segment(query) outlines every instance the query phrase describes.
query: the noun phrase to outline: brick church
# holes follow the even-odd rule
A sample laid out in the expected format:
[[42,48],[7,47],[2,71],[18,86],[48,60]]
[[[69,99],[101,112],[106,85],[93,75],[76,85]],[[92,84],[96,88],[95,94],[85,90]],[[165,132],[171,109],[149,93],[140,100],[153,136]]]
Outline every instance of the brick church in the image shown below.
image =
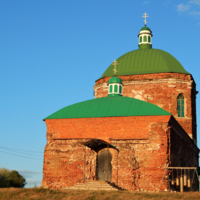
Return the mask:
[[42,186],[46,188],[66,188],[90,180],[102,180],[107,181],[127,190],[133,190],[164,191],[169,190],[169,184],[167,180],[162,178],[166,167],[197,167],[199,150],[197,146],[196,113],[196,84],[191,74],[187,72],[177,59],[170,54],[162,50],[152,48],[151,40],[152,36],[152,31],[146,25],[139,31],[139,48],[123,55],[116,60],[108,67],[100,78],[96,80],[94,88],[95,94],[95,99],[74,104],[63,108],[44,119],[47,127],[47,142],[44,153],[43,176]]

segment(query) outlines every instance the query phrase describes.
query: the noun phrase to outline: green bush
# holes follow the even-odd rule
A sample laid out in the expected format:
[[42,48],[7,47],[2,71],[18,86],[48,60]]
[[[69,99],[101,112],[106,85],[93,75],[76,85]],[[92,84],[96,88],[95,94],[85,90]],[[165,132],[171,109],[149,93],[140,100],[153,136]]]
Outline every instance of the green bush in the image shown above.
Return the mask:
[[0,168],[0,185],[1,189],[3,187],[12,187],[23,188],[26,184],[26,179],[16,171],[14,170],[9,170],[5,168]]

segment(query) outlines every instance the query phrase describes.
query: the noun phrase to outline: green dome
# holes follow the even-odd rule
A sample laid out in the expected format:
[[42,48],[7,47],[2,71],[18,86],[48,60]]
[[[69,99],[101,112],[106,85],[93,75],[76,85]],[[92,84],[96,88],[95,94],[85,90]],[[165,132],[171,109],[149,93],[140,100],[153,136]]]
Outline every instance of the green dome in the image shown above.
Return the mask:
[[[189,74],[183,67],[177,59],[170,54],[162,50],[149,48],[151,49],[140,49],[129,52],[123,55],[117,59],[118,64],[117,67],[117,71],[116,76],[125,75],[147,74],[156,73],[163,73],[174,72],[178,73]],[[108,77],[113,76],[113,65],[111,64],[106,70],[100,78]]]
[[151,31],[150,28],[149,28],[145,26],[143,28],[142,27],[140,31],[147,30]]
[[150,116],[167,115],[171,115],[170,113],[159,107],[153,104],[133,98],[117,96],[118,97],[106,97],[89,100],[71,105],[63,108],[44,119],[55,119],[76,118],[84,118],[105,117],[110,117],[131,116]]
[[121,78],[114,76],[115,77],[111,77],[108,82],[108,84],[113,83],[118,83],[122,84],[122,82]]

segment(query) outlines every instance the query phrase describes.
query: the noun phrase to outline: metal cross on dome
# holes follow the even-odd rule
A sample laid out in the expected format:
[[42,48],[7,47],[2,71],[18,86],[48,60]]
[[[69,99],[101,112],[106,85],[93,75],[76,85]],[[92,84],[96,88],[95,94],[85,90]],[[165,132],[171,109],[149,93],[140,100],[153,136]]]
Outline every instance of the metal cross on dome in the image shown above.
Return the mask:
[[145,18],[144,23],[145,21],[145,27],[147,22],[146,19],[148,17],[149,17],[147,13],[145,11],[145,14],[142,14],[145,16],[141,16]]
[[117,59],[115,59],[112,64],[113,66],[114,64],[114,70],[113,68],[114,74],[115,77],[116,75],[116,71],[117,73],[116,66],[117,65],[118,65],[117,61],[115,60]]

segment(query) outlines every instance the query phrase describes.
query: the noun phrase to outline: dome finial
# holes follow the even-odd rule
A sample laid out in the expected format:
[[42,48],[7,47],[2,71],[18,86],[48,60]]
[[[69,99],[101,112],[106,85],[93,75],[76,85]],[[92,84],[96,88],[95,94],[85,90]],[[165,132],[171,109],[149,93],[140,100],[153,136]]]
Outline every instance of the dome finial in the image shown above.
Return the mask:
[[117,65],[118,65],[117,61],[115,60],[117,59],[115,59],[112,64],[113,66],[114,64],[114,70],[113,68],[114,74],[115,77],[116,75],[116,71],[117,73],[116,66]]
[[145,15],[141,17],[144,17],[144,24],[146,27],[147,22],[146,18],[149,17],[147,13],[146,12],[142,15]]
[[145,18],[144,20],[145,24],[145,27],[147,22],[146,19],[148,17],[149,17],[147,13],[145,12],[143,15],[145,16],[141,16]]
[[146,17],[148,17],[146,11],[143,17],[145,17],[144,23],[145,21],[145,26],[142,28],[141,29],[138,36],[139,38],[139,49],[151,49],[152,47],[152,31],[146,26],[147,20],[146,22]]
[[116,59],[115,58],[112,64],[113,66],[114,64],[113,72],[114,70],[114,76],[109,79],[108,84],[108,96],[122,96],[122,84],[123,86],[121,78],[117,77],[116,74],[117,70],[116,69],[116,65],[118,65],[118,63]]

